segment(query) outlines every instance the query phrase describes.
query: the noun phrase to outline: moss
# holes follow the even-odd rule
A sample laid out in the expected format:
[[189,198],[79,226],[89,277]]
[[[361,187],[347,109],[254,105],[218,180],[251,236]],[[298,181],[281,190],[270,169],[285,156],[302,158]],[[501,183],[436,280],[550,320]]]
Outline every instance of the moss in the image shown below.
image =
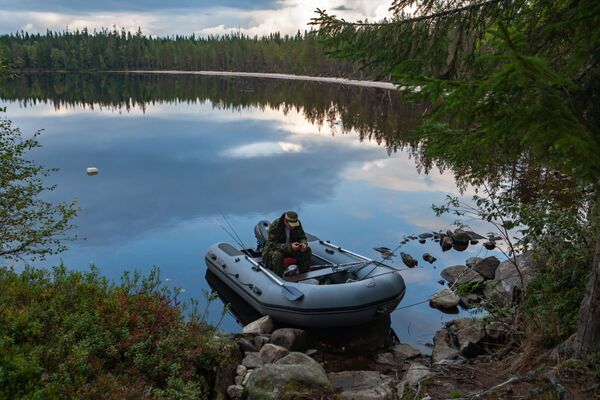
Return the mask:
[[341,398],[331,387],[315,386],[308,386],[302,382],[294,381],[290,381],[281,390],[277,398],[279,400],[305,400],[322,399],[341,400]]

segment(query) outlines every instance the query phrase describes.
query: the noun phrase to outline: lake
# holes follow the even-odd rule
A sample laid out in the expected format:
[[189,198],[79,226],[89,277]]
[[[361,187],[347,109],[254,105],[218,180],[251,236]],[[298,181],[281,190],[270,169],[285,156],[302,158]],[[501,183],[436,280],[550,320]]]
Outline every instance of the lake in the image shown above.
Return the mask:
[[[43,147],[30,154],[38,163],[61,169],[49,178],[58,187],[49,197],[53,201],[76,199],[82,211],[75,221],[77,235],[86,238],[69,244],[69,250],[39,265],[56,265],[62,261],[68,268],[84,270],[94,263],[106,276],[117,280],[125,269],[146,272],[158,265],[165,284],[183,288],[183,299],[196,298],[205,303],[203,290],[210,290],[205,278],[204,252],[211,243],[225,241],[235,244],[225,229],[233,229],[247,247],[256,246],[252,228],[261,219],[273,220],[286,210],[297,210],[307,232],[366,256],[381,259],[374,247],[396,248],[405,236],[451,228],[453,217],[437,218],[430,206],[443,203],[446,195],[459,195],[452,172],[433,169],[425,174],[409,132],[417,125],[422,107],[405,103],[394,91],[326,83],[250,78],[167,75],[28,75],[4,84],[0,93],[7,117],[27,135],[43,129],[39,139]],[[427,353],[435,331],[445,322],[456,317],[431,309],[425,300],[441,288],[439,270],[463,262],[469,256],[500,255],[476,245],[463,252],[443,252],[435,242],[420,244],[414,239],[400,248],[419,260],[419,267],[401,272],[408,286],[404,300],[391,316],[392,327],[402,342],[413,344]],[[241,327],[230,313],[219,323],[222,331],[241,332]],[[212,302],[207,319],[214,324],[221,319],[222,302]],[[427,251],[439,260],[431,266],[420,258]],[[391,266],[404,268],[399,256],[387,261]],[[98,176],[86,176],[87,167],[98,167]]]

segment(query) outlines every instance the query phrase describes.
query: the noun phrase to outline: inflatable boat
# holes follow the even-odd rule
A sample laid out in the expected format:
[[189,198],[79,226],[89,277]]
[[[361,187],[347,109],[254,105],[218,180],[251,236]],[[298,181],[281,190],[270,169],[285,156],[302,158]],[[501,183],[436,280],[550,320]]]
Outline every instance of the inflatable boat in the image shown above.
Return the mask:
[[254,309],[262,315],[268,315],[280,323],[300,327],[337,327],[357,325],[387,316],[397,307],[405,293],[405,283],[398,270],[390,266],[363,256],[307,233],[308,244],[312,251],[311,269],[307,272],[281,277],[277,275],[262,263],[261,250],[268,236],[269,221],[260,221],[255,227],[255,234],[258,244],[256,249],[237,248],[228,243],[217,243],[209,247],[205,257],[207,268],[247,302]]

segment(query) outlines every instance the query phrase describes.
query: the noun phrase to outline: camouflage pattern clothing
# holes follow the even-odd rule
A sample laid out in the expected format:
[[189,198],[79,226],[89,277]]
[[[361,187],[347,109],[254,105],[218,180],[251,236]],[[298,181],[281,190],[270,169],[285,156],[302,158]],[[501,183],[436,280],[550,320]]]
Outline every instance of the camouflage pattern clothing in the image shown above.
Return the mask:
[[[301,224],[294,228],[289,229],[289,239],[284,220],[285,212],[281,217],[272,222],[269,227],[268,238],[263,248],[262,253],[263,261],[267,267],[276,273],[277,275],[282,276],[284,271],[284,259],[288,257],[296,259],[299,270],[301,273],[309,271],[311,262],[312,254],[310,247],[307,244],[307,238]],[[304,252],[298,251],[293,251],[291,244],[295,242],[303,243],[308,246]]]

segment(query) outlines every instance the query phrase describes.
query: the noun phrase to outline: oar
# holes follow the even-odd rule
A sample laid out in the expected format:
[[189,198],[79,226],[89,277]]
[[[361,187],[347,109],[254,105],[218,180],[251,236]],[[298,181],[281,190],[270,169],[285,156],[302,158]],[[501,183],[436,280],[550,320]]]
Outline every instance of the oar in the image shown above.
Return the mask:
[[259,269],[272,279],[276,284],[280,286],[282,291],[282,295],[287,299],[291,301],[296,301],[301,299],[305,295],[300,290],[293,286],[288,285],[283,282],[275,275],[271,271],[264,268],[257,262],[253,259],[247,256],[246,255],[246,259],[252,263],[255,267]]

